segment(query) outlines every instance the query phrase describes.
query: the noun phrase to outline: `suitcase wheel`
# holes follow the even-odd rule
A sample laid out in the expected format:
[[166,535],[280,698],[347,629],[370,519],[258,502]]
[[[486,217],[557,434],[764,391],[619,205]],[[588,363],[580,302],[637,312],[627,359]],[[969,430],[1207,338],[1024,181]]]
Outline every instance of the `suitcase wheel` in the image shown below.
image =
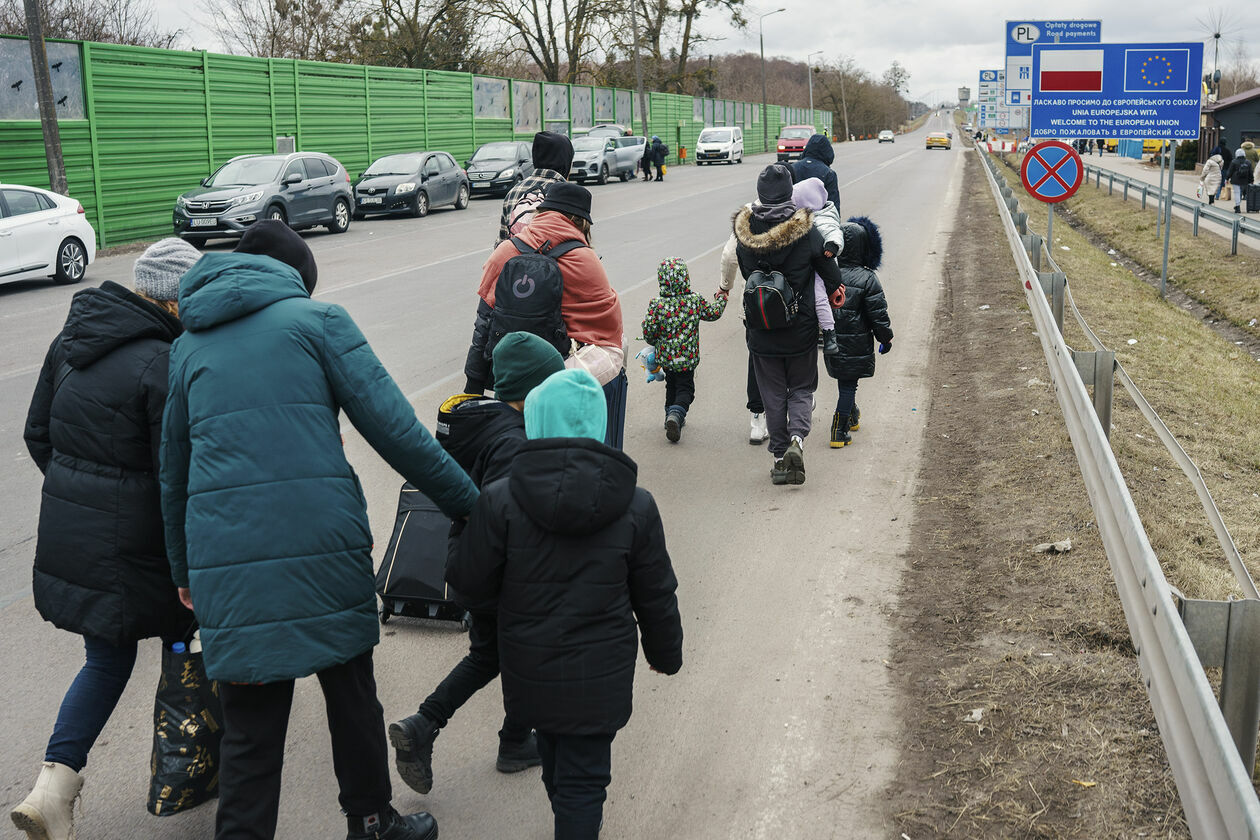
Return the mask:
[[379,612],[379,620],[381,625],[386,625],[392,615],[388,607],[383,605]]
[[460,624],[463,631],[467,632],[471,630],[472,622],[472,618],[471,613],[465,611],[460,620]]

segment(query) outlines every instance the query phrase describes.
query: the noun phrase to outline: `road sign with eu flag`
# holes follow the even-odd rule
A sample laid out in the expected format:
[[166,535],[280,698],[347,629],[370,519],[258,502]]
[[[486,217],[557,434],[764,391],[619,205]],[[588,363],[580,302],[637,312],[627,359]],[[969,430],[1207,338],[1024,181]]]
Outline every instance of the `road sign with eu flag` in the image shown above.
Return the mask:
[[1155,44],[1034,44],[1032,51],[1032,94],[1030,134],[1034,137],[1133,139],[1194,139],[1199,136],[1201,107],[1199,81],[1202,70],[1203,46],[1201,42]]

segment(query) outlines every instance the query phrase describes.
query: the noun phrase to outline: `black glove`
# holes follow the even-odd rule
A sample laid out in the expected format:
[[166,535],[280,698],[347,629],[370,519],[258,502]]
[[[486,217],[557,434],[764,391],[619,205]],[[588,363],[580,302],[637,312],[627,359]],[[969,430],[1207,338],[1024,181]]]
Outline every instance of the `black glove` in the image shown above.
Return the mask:
[[886,342],[881,342],[879,346],[878,351],[881,355],[886,354],[892,349],[892,341]]

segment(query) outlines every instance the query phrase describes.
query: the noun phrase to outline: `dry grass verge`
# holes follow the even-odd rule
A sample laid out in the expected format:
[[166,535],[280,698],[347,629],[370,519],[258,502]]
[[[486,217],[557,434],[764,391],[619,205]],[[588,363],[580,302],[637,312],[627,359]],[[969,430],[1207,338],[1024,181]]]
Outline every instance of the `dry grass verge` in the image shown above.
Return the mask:
[[[928,429],[919,485],[919,511],[902,594],[893,668],[905,696],[902,758],[889,804],[898,830],[911,840],[926,838],[1074,838],[1189,837],[1079,472],[1053,393],[1046,383],[1045,365],[980,162],[970,153],[956,228],[945,263],[946,289],[937,317]],[[1057,556],[1031,553],[1032,545],[1067,538],[1073,541],[1072,553]]]
[[[1132,274],[1115,255],[1108,255],[1056,213],[1054,258],[1067,275],[1081,313],[1119,361],[1199,467],[1253,576],[1260,572],[1260,366],[1246,352],[1220,337],[1193,315],[1160,299],[1156,290]],[[1240,593],[1191,486],[1123,390],[1117,386],[1111,443],[1154,548],[1170,582],[1192,597],[1218,598]],[[1153,241],[1153,214],[1149,214],[1151,234],[1117,225],[1113,248],[1126,253],[1143,252],[1146,239]],[[1030,230],[1045,231],[1045,206],[1027,196],[1015,177],[1008,179],[1029,218]],[[1205,288],[1217,281],[1195,273],[1190,258],[1179,261],[1178,283]],[[1086,349],[1090,346],[1069,313],[1064,333],[1072,346]],[[1108,198],[1117,216],[1138,224],[1142,214],[1125,213],[1124,201]],[[1083,218],[1078,211],[1066,221],[1076,223]]]

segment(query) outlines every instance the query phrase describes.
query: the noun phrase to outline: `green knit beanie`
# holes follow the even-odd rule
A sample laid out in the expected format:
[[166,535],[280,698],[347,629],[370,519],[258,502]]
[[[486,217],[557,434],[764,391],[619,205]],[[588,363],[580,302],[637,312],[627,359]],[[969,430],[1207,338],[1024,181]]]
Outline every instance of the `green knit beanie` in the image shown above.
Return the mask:
[[505,335],[494,348],[492,355],[495,397],[504,401],[519,401],[552,374],[564,369],[564,359],[550,343],[535,334],[517,331]]

